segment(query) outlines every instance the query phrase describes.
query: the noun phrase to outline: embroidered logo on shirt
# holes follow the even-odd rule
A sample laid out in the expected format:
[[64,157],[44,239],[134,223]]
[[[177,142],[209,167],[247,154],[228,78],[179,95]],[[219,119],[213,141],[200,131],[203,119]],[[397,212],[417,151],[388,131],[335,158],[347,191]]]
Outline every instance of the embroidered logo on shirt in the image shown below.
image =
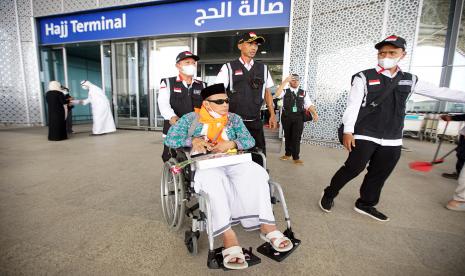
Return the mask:
[[369,85],[379,85],[380,84],[380,80],[378,79],[374,80],[370,80],[368,81],[369,83]]
[[181,93],[182,91],[182,89],[177,87],[174,87],[173,91],[177,93]]
[[234,75],[243,75],[243,71],[240,69],[236,70],[235,69]]
[[413,82],[412,80],[402,80],[400,81],[399,81],[398,85],[405,85],[412,86]]
[[193,94],[196,95],[200,95],[201,94],[201,90],[199,90],[195,89],[194,91],[193,89]]

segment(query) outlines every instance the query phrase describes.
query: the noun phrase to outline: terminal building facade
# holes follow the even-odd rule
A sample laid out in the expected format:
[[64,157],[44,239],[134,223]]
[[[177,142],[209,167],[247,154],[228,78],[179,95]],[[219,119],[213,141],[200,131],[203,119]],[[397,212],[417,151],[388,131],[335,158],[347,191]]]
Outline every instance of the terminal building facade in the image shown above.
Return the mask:
[[[253,31],[265,37],[266,43],[259,48],[256,59],[268,65],[277,88],[283,77],[295,72],[301,76],[303,89],[308,91],[320,114],[319,123],[306,123],[302,141],[329,147],[337,145],[336,129],[341,120],[353,73],[376,66],[376,51],[372,45],[389,35],[394,34],[404,37],[408,42],[407,55],[400,67],[438,85],[465,90],[465,53],[464,0],[281,0],[218,1],[214,0],[189,1],[87,0],[2,0],[1,5],[0,36],[0,124],[26,126],[47,125],[45,96],[49,80],[56,80],[69,87],[71,95],[78,99],[86,98],[87,92],[79,87],[80,81],[86,79],[103,88],[112,105],[113,114],[118,128],[161,130],[163,122],[156,103],[160,78],[176,75],[175,57],[180,51],[189,50],[200,56],[197,77],[212,85],[222,64],[240,56],[236,46],[238,33]],[[463,105],[452,103],[439,103],[425,99],[417,99],[424,104],[408,103],[411,111],[430,111],[465,112]],[[74,122],[89,122],[91,115],[89,106],[76,106],[72,113]]]

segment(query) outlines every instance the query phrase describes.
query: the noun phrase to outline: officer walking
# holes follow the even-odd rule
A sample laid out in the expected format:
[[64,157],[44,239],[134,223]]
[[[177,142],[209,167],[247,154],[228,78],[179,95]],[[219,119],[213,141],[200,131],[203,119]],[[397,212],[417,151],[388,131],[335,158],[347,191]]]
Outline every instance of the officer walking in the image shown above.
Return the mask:
[[[285,155],[280,158],[282,160],[289,160],[292,158],[294,163],[302,165],[304,162],[299,158],[301,138],[304,126],[304,112],[309,111],[312,115],[313,120],[315,123],[318,119],[318,115],[314,106],[308,94],[303,90],[299,88],[300,82],[298,74],[292,74],[285,79],[278,88],[276,92],[276,98],[283,98],[283,108],[281,118],[281,120],[284,132],[285,142]],[[289,88],[285,89],[283,88],[289,83]]]
[[334,175],[329,186],[325,188],[319,203],[320,208],[326,212],[330,212],[334,204],[334,199],[345,184],[361,173],[369,163],[367,171],[360,189],[360,196],[355,203],[354,211],[379,221],[386,221],[390,219],[374,207],[379,202],[381,191],[385,182],[395,167],[400,157],[406,104],[411,93],[415,93],[441,100],[460,102],[465,101],[465,92],[444,88],[440,88],[428,83],[417,81],[417,76],[402,71],[397,64],[405,56],[406,41],[400,37],[393,35],[374,45],[378,52],[378,65],[374,68],[357,73],[352,78],[352,86],[349,94],[347,106],[342,120],[344,125],[343,145],[349,151],[349,155],[344,165]]
[[276,128],[277,124],[273,106],[273,101],[270,89],[274,84],[267,66],[254,60],[259,45],[263,44],[266,40],[262,37],[252,32],[242,34],[239,40],[237,46],[241,53],[239,58],[223,65],[216,79],[216,83],[223,83],[227,91],[228,96],[230,100],[229,111],[237,114],[241,116],[245,125],[255,140],[256,146],[266,153],[265,140],[263,126],[261,119],[260,112],[263,102],[265,100],[270,116],[268,125],[272,128]]
[[[176,67],[179,72],[178,76],[167,78],[161,80],[158,98],[158,104],[160,112],[164,119],[165,119],[163,127],[163,135],[166,135],[170,126],[175,124],[180,117],[187,113],[194,111],[194,108],[200,108],[202,104],[202,98],[200,94],[201,90],[206,87],[205,83],[193,78],[197,71],[197,62],[200,58],[188,51],[184,51],[179,53],[176,59]],[[166,162],[170,157],[169,150],[165,145],[162,156],[162,161]]]

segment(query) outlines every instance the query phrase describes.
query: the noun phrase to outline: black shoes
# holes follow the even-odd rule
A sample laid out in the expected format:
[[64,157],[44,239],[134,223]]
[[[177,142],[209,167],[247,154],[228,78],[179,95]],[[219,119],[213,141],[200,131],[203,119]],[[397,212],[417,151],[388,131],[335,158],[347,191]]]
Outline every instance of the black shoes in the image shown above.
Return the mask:
[[334,206],[334,202],[332,198],[326,197],[324,192],[323,192],[319,202],[319,207],[325,212],[329,213],[331,212],[331,208]]
[[369,217],[378,221],[382,221],[384,222],[389,221],[389,218],[385,215],[377,210],[375,207],[371,206],[364,206],[356,202],[354,209],[357,212],[361,214],[366,215]]
[[444,173],[441,175],[445,178],[457,180],[458,178],[458,174],[455,172],[451,173]]

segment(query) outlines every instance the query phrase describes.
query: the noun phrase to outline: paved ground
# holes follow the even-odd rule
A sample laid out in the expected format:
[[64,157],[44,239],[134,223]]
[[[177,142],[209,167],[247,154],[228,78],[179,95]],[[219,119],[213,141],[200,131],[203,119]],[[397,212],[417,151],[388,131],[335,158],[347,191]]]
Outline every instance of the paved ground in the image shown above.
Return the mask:
[[[0,130],[0,275],[193,275],[222,273],[206,268],[207,242],[203,234],[200,241],[200,254],[192,258],[185,249],[181,233],[169,233],[160,212],[159,190],[161,139],[159,132],[123,131],[100,137],[89,137],[87,133],[78,133],[70,140],[59,142],[47,142],[45,128]],[[378,223],[356,213],[352,209],[361,179],[357,178],[345,188],[337,199],[333,214],[323,214],[316,205],[321,192],[346,156],[345,151],[302,145],[302,156],[306,163],[301,167],[278,160],[280,154],[269,152],[269,162],[273,178],[284,186],[294,229],[303,242],[301,247],[283,263],[276,263],[263,257],[260,265],[248,269],[248,273],[254,275],[439,275],[465,275],[465,213],[448,211],[443,206],[451,196],[456,185],[454,181],[441,178],[439,174],[452,170],[456,158],[451,158],[444,164],[439,165],[430,173],[419,173],[409,170],[407,164],[414,160],[429,160],[434,150],[434,144],[406,140],[406,144],[415,152],[405,153],[385,187],[379,208],[392,218],[389,223]],[[257,247],[261,243],[256,232],[245,232],[238,229],[241,245]],[[277,218],[283,213],[277,208]],[[453,148],[449,143],[445,148]]]

